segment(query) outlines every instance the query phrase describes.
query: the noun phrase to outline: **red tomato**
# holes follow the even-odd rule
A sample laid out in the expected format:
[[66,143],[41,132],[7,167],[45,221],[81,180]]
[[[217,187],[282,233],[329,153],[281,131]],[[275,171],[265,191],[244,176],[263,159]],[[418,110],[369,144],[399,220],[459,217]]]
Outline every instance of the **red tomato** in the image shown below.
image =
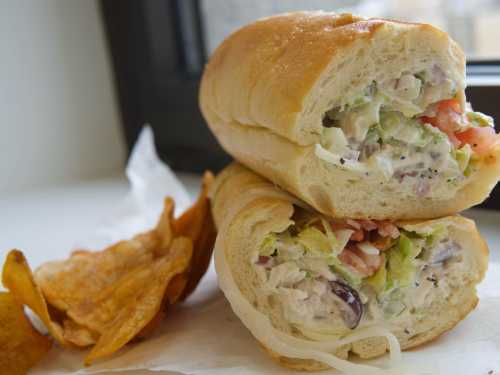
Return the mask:
[[459,101],[455,99],[451,99],[447,100],[444,100],[438,103],[437,108],[437,113],[435,117],[431,117],[423,116],[420,118],[423,123],[428,123],[438,128],[445,133],[449,137],[450,141],[455,147],[459,147],[461,143],[455,136],[455,125],[457,118],[462,112]]
[[493,143],[495,143],[498,138],[496,134],[494,129],[490,127],[478,127],[474,128],[470,128],[460,133],[456,133],[456,137],[463,143],[469,144],[474,152],[478,155],[481,156],[485,155],[490,149]]
[[479,156],[485,155],[498,138],[495,133],[494,129],[489,127],[471,128],[459,133],[454,131],[457,118],[462,112],[459,101],[455,99],[448,100],[443,100],[437,104],[437,115],[434,117],[421,117],[422,122],[431,124],[447,134],[453,145],[458,148],[464,144],[469,144],[472,148],[473,152]]
[[460,114],[462,113],[462,109],[461,109],[459,101],[456,99],[449,99],[447,100],[443,100],[438,103],[437,107],[437,111],[439,112],[444,111],[448,109],[450,109]]

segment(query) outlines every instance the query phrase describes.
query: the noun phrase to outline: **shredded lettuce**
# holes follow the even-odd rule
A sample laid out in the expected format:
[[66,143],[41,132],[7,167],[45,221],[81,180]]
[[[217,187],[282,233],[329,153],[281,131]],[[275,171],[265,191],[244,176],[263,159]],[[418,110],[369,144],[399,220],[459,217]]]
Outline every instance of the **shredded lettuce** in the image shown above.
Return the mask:
[[[362,278],[355,270],[343,264],[338,258],[338,256],[346,246],[354,230],[344,229],[333,231],[329,222],[323,218],[319,218],[323,228],[312,225],[319,224],[317,220],[306,223],[298,233],[293,235],[288,231],[278,234],[271,233],[266,236],[262,242],[259,252],[260,255],[271,256],[277,254],[281,260],[294,261],[298,258],[294,257],[302,252],[308,252],[315,258],[323,258],[324,265],[344,279],[351,285],[355,287],[361,284]],[[287,251],[282,250],[277,241],[281,241],[284,244]],[[312,277],[311,270],[305,277]]]
[[468,167],[471,160],[472,150],[469,144],[465,144],[464,146],[459,149],[455,150],[453,153],[453,155],[456,160],[459,167],[460,171],[464,173],[467,168]]
[[371,276],[364,280],[365,283],[373,287],[373,288],[377,294],[378,294],[384,291],[386,285],[387,277],[387,273],[386,262],[384,261],[383,263],[374,275]]
[[430,137],[426,137],[423,127],[415,120],[405,117],[400,113],[396,112],[386,112],[382,111],[380,118],[381,118],[379,130],[382,138],[385,142],[389,141],[393,139],[409,144],[415,145],[419,147],[423,147],[431,141]]
[[348,229],[344,229],[342,230],[338,230],[334,232],[337,239],[337,241],[338,245],[336,249],[334,249],[334,254],[337,255],[344,249],[350,239],[351,235],[355,232],[352,230]]
[[321,218],[321,222],[324,232],[317,228],[312,226],[307,226],[298,233],[297,238],[297,242],[301,244],[306,251],[317,252],[321,252],[327,254],[332,254],[336,256],[343,250],[349,240],[353,230],[349,230],[349,229],[333,231],[329,223],[325,219]]
[[465,177],[467,177],[471,175],[474,171],[476,169],[477,161],[472,158],[471,159],[468,165],[465,169],[463,173]]
[[331,243],[326,235],[318,229],[314,227],[307,227],[300,231],[297,236],[297,241],[304,247],[306,251],[317,251],[327,253],[331,253]]
[[371,100],[365,103],[347,109],[341,112],[336,113],[333,120],[337,121],[348,139],[353,139],[359,142],[364,140],[370,127],[380,122],[379,114],[383,101],[378,95]]
[[360,286],[362,282],[362,277],[353,269],[345,265],[335,256],[328,257],[328,263],[330,268],[332,272],[342,277],[351,286],[355,287],[355,288]]
[[422,245],[408,237],[406,233],[401,233],[394,247],[390,249],[388,256],[388,269],[386,290],[396,287],[404,287],[412,285],[415,279],[417,269],[415,259],[418,256],[422,249]]
[[339,244],[336,236],[327,220],[323,218],[321,218],[321,223],[325,232],[332,249],[335,253],[336,251],[339,246]]
[[480,112],[473,112],[471,111],[466,114],[467,118],[472,125],[478,127],[492,127],[494,126],[494,122],[493,118],[484,114]]
[[426,246],[427,247],[432,247],[436,245],[440,240],[448,236],[448,231],[445,225],[437,225],[431,232],[425,236]]
[[273,255],[276,250],[277,235],[274,233],[269,233],[264,239],[259,250],[259,254],[265,256],[269,256]]

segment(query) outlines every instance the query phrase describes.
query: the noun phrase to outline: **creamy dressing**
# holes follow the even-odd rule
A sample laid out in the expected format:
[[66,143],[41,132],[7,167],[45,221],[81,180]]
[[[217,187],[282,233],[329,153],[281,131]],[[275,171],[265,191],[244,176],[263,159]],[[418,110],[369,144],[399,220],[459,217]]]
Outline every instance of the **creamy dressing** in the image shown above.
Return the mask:
[[[220,287],[230,303],[233,310],[258,341],[280,355],[293,358],[312,359],[323,363],[344,373],[355,375],[385,375],[389,373],[399,373],[399,368],[401,361],[401,349],[397,339],[388,328],[381,325],[358,330],[339,338],[326,337],[321,340],[308,340],[290,335],[275,328],[268,317],[256,308],[244,297],[234,279],[231,270],[224,253],[223,243],[229,222],[226,218],[220,227],[214,248],[214,258]],[[338,348],[360,340],[374,337],[385,337],[389,345],[390,358],[392,367],[390,370],[354,363],[340,358],[333,354]]]
[[[437,65],[418,74],[404,74],[400,77],[383,82],[375,82],[358,97],[348,100],[346,104],[325,114],[322,140],[316,147],[315,152],[318,158],[339,169],[357,172],[360,177],[374,175],[388,182],[401,192],[405,192],[410,195],[426,196],[441,195],[460,186],[466,178],[464,171],[468,163],[458,163],[454,147],[444,132],[429,124],[422,123],[416,119],[416,115],[429,114],[435,108],[432,104],[444,99],[453,98],[456,94],[455,85]],[[449,183],[443,190],[443,180]]]
[[[343,274],[339,274],[330,265],[332,260],[327,256],[307,250],[291,242],[288,233],[284,242],[277,238],[275,245],[279,250],[272,257],[272,261],[260,262],[258,249],[251,256],[250,261],[260,280],[260,291],[280,304],[286,320],[297,328],[307,337],[314,339],[322,335],[343,335],[346,331],[345,313],[346,303],[339,296],[332,292],[332,282],[348,283]],[[395,285],[380,292],[375,291],[372,285],[363,281],[358,285],[349,285],[357,293],[357,297],[364,306],[359,327],[369,327],[390,320],[392,325],[402,324],[412,320],[409,316],[417,310],[425,310],[436,298],[436,293],[444,299],[451,294],[451,288],[445,275],[448,269],[461,260],[461,247],[444,235],[429,246],[424,238],[413,239],[414,243],[422,247],[418,257],[414,260],[415,273],[409,285]]]

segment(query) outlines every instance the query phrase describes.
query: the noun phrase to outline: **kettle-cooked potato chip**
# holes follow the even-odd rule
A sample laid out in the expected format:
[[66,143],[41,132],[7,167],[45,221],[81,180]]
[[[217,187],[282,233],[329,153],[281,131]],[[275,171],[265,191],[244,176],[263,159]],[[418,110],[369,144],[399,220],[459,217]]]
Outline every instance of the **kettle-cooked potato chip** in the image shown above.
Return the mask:
[[176,235],[182,235],[191,238],[193,242],[193,258],[190,266],[188,270],[188,275],[186,285],[182,293],[181,298],[183,300],[192,293],[205,273],[209,265],[212,253],[216,235],[216,231],[211,212],[208,196],[208,192],[215,176],[210,172],[205,172],[201,191],[194,205],[184,212],[173,224]]
[[3,268],[2,277],[3,284],[12,294],[16,298],[20,304],[30,307],[39,317],[52,335],[61,345],[66,346],[70,345],[64,338],[62,327],[52,319],[49,313],[45,299],[40,290],[33,280],[33,275],[25,258],[22,252],[18,250],[11,250],[8,255]]
[[19,303],[29,306],[42,320],[56,340],[64,346],[85,347],[94,345],[85,360],[86,364],[114,353],[130,341],[140,339],[152,333],[168,313],[167,306],[187,297],[195,288],[209,265],[215,238],[215,229],[207,195],[209,187],[213,180],[213,175],[208,171],[204,176],[201,192],[195,204],[177,220],[173,219],[174,201],[166,197],[164,209],[155,228],[129,240],[121,241],[101,251],[76,250],[66,261],[48,262],[37,269],[34,277],[22,253],[14,249],[8,256],[3,270],[3,282]]
[[166,316],[166,312],[162,309],[160,309],[151,321],[137,333],[137,335],[130,341],[133,342],[139,341],[143,340],[152,335],[155,331],[160,325],[163,320]]
[[96,359],[110,355],[126,344],[150,322],[159,311],[168,284],[173,277],[187,269],[192,253],[192,243],[190,239],[185,237],[178,237],[174,239],[167,255],[158,259],[150,265],[145,265],[129,275],[127,279],[104,291],[95,301],[94,309],[90,313],[88,309],[92,302],[78,306],[73,310],[67,312],[75,321],[95,325],[96,331],[100,328],[96,322],[103,325],[102,335],[85,360],[87,365]]
[[102,251],[96,252],[80,251],[73,253],[69,260],[50,262],[44,264],[35,271],[35,280],[50,304],[64,311],[75,305],[87,300],[90,296],[95,296],[108,286],[113,284],[127,275],[133,270],[152,263],[155,257],[166,251],[172,240],[172,233],[171,224],[174,205],[172,199],[168,198],[165,201],[165,207],[157,227],[153,230],[136,236],[130,240],[121,241]]
[[151,323],[150,327],[163,316],[161,309],[169,283],[175,276],[183,273],[190,263],[192,254],[192,241],[186,237],[173,238],[174,232],[172,227],[174,203],[168,197],[165,201],[165,207],[157,225],[153,230],[136,236],[132,240],[122,241],[100,252],[77,251],[66,261],[50,262],[39,267],[35,273],[35,279],[50,304],[66,314],[63,337],[69,342],[79,346],[95,345],[86,359],[86,363],[113,353],[139,334],[144,335],[143,329]]
[[48,351],[51,346],[51,340],[34,329],[24,313],[23,307],[10,292],[0,292],[0,373],[12,375],[25,375],[29,369],[35,365]]
[[89,329],[78,324],[72,320],[66,318],[63,322],[63,330],[64,338],[69,342],[79,347],[85,347],[90,346],[95,344],[97,340],[99,335]]

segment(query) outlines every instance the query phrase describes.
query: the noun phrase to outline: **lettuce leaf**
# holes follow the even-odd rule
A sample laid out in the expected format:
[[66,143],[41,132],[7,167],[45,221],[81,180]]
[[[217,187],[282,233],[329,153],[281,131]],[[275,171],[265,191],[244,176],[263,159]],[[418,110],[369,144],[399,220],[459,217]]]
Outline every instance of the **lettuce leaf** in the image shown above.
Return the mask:
[[372,287],[376,292],[378,294],[384,291],[386,285],[387,277],[387,273],[386,262],[384,262],[377,271],[376,273],[364,280],[364,282]]
[[269,233],[264,239],[261,244],[261,246],[259,250],[259,254],[265,256],[269,256],[273,255],[276,250],[277,235],[274,233]]
[[325,234],[318,229],[314,227],[307,227],[299,232],[297,236],[297,241],[308,251],[330,253],[332,249],[331,243],[326,234]]
[[467,119],[471,122],[473,126],[478,127],[494,127],[494,122],[493,118],[484,114],[480,112],[475,112],[471,111],[466,113]]
[[461,172],[464,173],[469,165],[471,159],[472,151],[472,150],[469,144],[467,144],[462,147],[458,149],[453,152],[453,155],[458,165]]
[[396,287],[405,287],[414,284],[417,269],[415,260],[422,250],[422,246],[416,241],[409,238],[407,234],[403,233],[402,232],[394,247],[388,252],[388,268],[386,290]]
[[332,256],[328,258],[328,263],[330,268],[333,273],[337,274],[343,278],[350,286],[357,287],[361,285],[362,281],[362,277],[353,269],[343,264],[337,257]]

